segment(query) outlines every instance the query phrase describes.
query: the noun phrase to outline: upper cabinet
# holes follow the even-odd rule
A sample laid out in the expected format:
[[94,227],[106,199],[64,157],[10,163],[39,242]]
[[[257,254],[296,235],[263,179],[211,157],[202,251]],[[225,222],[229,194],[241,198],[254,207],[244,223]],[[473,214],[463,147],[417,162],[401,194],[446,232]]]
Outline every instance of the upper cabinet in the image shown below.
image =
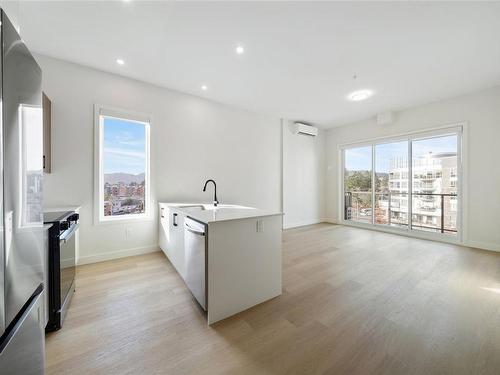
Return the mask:
[[44,92],[43,94],[42,102],[43,110],[43,167],[44,173],[51,173],[51,102]]

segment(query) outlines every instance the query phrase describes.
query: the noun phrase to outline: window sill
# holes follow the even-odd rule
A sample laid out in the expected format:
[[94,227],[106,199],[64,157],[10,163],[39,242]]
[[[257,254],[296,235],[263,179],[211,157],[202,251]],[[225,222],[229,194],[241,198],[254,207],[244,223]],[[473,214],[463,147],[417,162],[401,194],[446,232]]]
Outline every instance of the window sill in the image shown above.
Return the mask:
[[137,217],[129,217],[131,216],[123,217],[118,217],[110,219],[104,219],[99,218],[94,221],[94,225],[108,225],[129,224],[145,222],[149,222],[153,221],[153,216],[151,215],[141,215]]

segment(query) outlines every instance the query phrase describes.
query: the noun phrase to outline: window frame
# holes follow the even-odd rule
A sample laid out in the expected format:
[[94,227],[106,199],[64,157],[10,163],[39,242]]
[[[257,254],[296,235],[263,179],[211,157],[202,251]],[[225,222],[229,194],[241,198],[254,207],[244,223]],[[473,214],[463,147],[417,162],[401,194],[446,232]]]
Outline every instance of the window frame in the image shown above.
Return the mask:
[[[146,114],[114,107],[95,104],[94,107],[94,225],[107,224],[114,224],[152,220],[151,183],[151,176],[150,169],[151,161],[150,157],[152,116]],[[103,153],[103,117],[116,118],[145,125],[145,151],[146,155],[145,166],[145,186],[144,213],[138,214],[131,214],[115,216],[104,216],[103,206],[104,188]]]
[[[355,142],[343,143],[338,145],[338,158],[340,166],[338,176],[339,180],[338,187],[338,222],[343,225],[359,227],[386,232],[404,235],[410,237],[434,240],[444,242],[462,244],[467,242],[467,205],[466,160],[468,127],[466,122],[462,122],[433,128],[399,134],[367,139]],[[346,220],[343,214],[345,212],[344,189],[344,162],[345,164],[344,154],[345,150],[350,148],[367,146],[371,146],[374,154],[375,145],[379,144],[396,142],[401,141],[408,141],[408,153],[409,157],[408,174],[409,183],[408,190],[409,197],[412,196],[414,180],[409,178],[412,176],[412,141],[427,139],[447,135],[457,135],[457,171],[456,175],[457,185],[457,207],[458,211],[457,220],[457,235],[453,236],[439,233],[412,230],[410,220],[412,213],[411,204],[408,205],[408,214],[409,222],[407,228],[391,227],[373,223],[371,224]],[[373,154],[372,157],[372,170],[376,162]]]

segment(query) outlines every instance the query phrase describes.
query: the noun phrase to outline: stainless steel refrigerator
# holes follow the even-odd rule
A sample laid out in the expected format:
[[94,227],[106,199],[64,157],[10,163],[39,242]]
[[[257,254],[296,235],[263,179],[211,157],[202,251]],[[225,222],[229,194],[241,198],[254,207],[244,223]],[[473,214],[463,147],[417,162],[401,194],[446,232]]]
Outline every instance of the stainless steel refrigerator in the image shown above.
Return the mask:
[[1,100],[0,153],[0,230],[1,234],[0,251],[0,375],[24,375],[44,373],[44,355],[43,266],[43,228],[42,195],[43,191],[42,120],[41,70],[28,50],[4,12],[0,10],[1,22],[0,96]]

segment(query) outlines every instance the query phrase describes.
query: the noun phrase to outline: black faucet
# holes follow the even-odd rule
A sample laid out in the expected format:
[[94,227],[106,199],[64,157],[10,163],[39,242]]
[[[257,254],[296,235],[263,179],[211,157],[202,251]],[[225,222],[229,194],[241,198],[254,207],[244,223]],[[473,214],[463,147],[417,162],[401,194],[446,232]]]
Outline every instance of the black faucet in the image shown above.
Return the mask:
[[210,179],[206,181],[204,186],[203,191],[204,193],[206,190],[207,185],[210,181],[211,182],[214,184],[214,200],[213,202],[214,206],[217,206],[219,202],[218,203],[217,196],[217,191],[216,182],[212,179]]

